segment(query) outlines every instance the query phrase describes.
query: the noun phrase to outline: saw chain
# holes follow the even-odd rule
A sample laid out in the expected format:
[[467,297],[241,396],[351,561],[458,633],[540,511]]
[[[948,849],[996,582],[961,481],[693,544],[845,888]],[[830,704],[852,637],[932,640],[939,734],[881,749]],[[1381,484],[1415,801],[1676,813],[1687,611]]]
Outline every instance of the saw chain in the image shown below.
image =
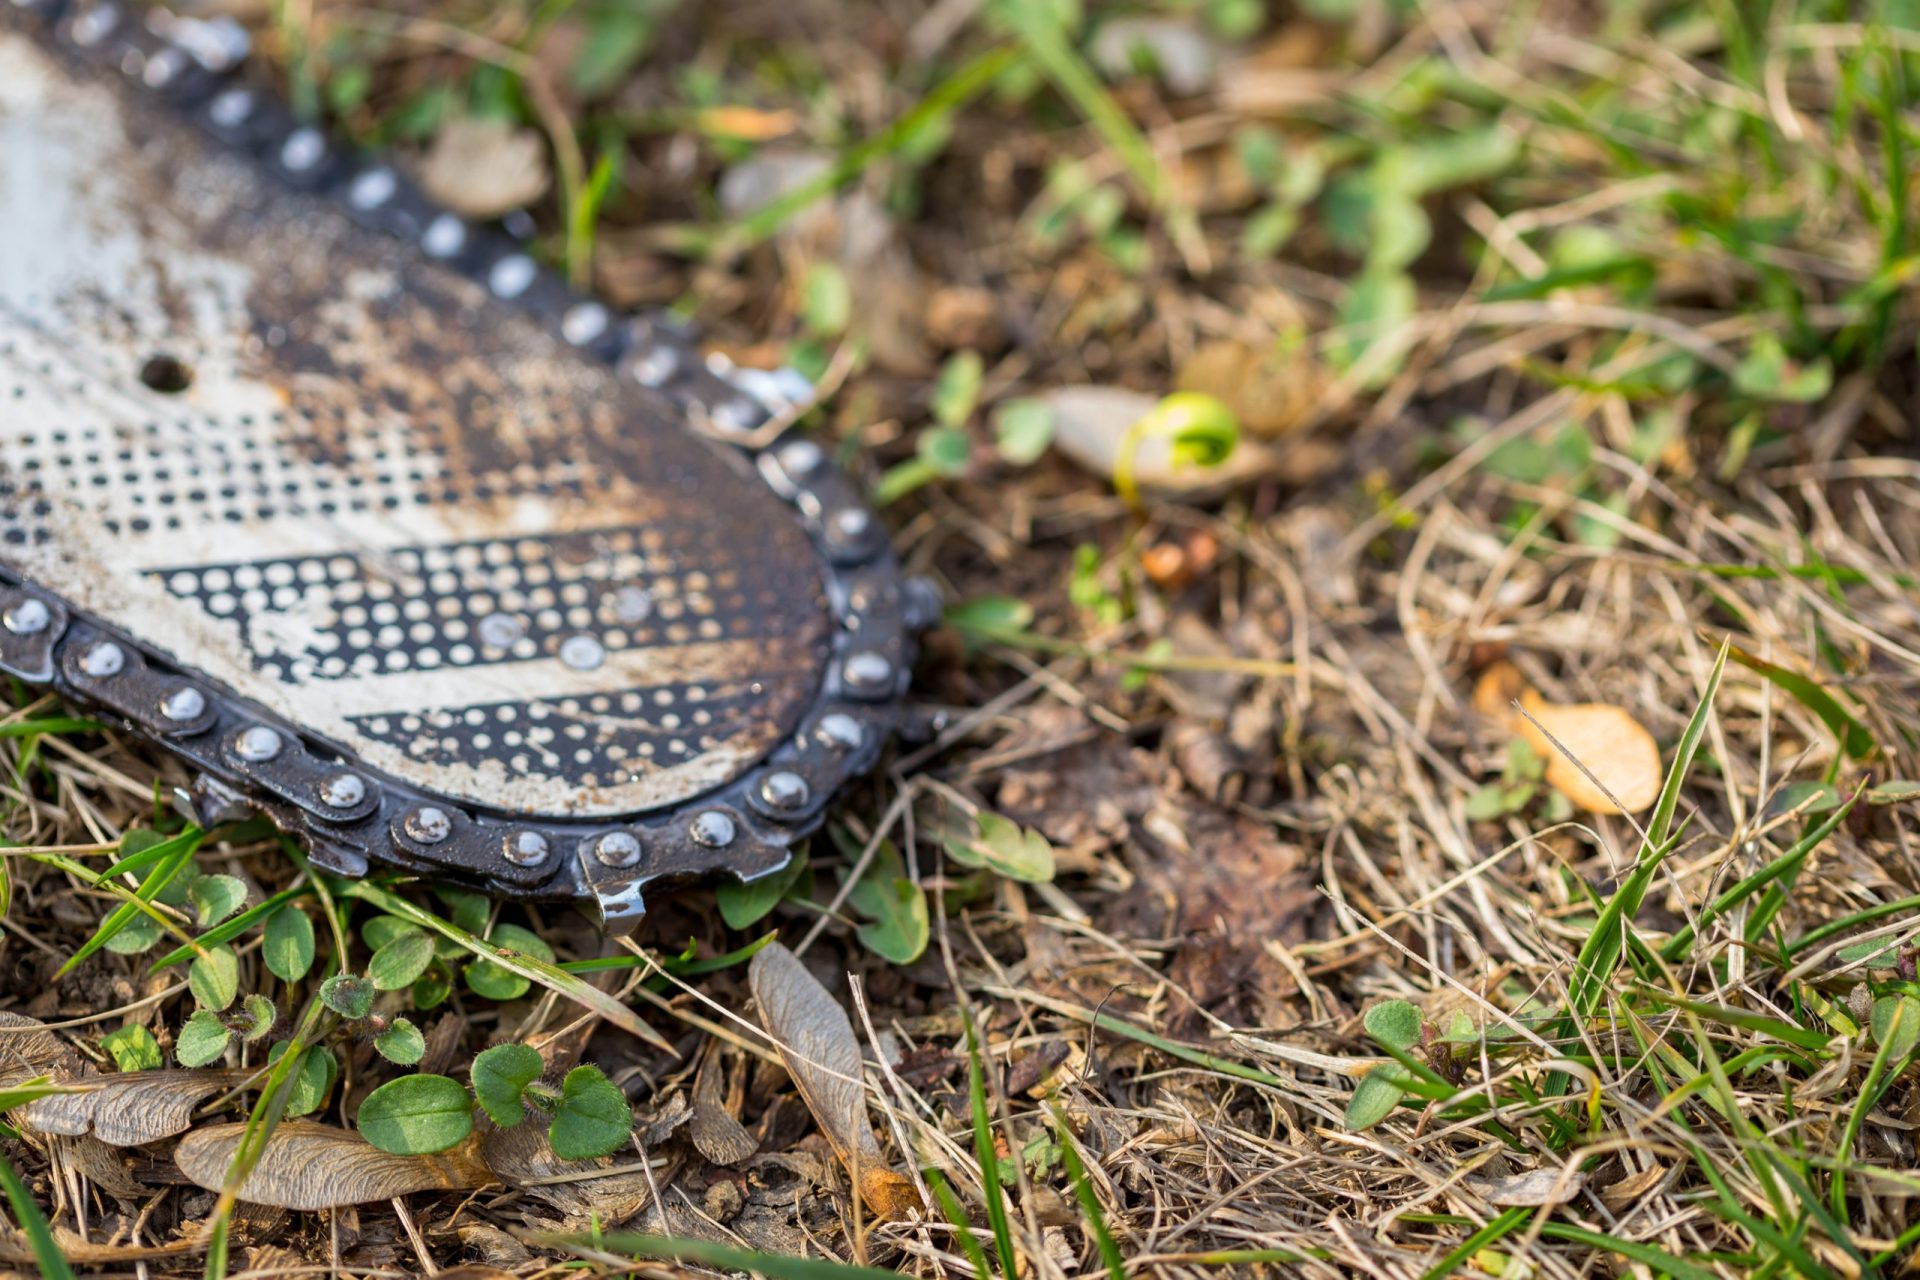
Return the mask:
[[102,3],[0,0],[0,671],[60,696],[178,757],[194,774],[180,801],[203,826],[264,812],[333,874],[358,878],[380,863],[521,898],[585,900],[611,930],[632,928],[649,884],[777,874],[844,783],[868,770],[901,720],[917,633],[938,616],[931,588],[903,576],[880,523],[819,445],[790,429],[812,394],[798,374],[735,368],[665,314],[621,315],[538,265],[516,217],[486,226],[436,208],[389,158],[352,150],[291,112],[247,72],[248,34],[234,22]]

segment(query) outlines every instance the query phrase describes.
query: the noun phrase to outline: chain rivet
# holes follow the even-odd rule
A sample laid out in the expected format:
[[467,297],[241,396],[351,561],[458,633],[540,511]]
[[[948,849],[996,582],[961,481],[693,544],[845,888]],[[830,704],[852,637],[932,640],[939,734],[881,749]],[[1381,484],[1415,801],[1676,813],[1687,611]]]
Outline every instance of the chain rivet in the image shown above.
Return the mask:
[[186,67],[186,55],[177,49],[168,48],[157,51],[149,60],[141,76],[148,88],[162,89],[175,80]]
[[504,257],[494,264],[488,275],[489,287],[496,296],[511,299],[521,295],[533,284],[538,274],[538,269],[533,260],[522,254],[514,254]]
[[778,452],[778,460],[783,470],[790,476],[802,476],[812,473],[824,463],[825,455],[820,446],[811,440],[796,440],[785,445]]
[[640,860],[642,850],[640,841],[629,832],[617,831],[604,834],[595,841],[593,851],[597,860],[605,866],[618,869],[630,868]]
[[117,644],[110,641],[99,641],[88,648],[80,659],[79,666],[82,673],[93,678],[108,678],[124,670],[126,659],[125,651]]
[[729,814],[719,810],[706,810],[695,816],[690,825],[690,834],[695,843],[708,848],[722,848],[732,843],[737,836],[737,825]]
[[171,691],[161,700],[160,709],[163,718],[176,723],[190,722],[200,717],[206,710],[207,702],[200,690],[191,686],[182,686]]
[[77,16],[72,23],[71,37],[75,43],[84,47],[94,46],[106,38],[118,24],[120,16],[118,5],[106,3],[94,6]]
[[894,677],[894,665],[883,655],[870,651],[863,651],[852,655],[844,663],[844,674],[849,686],[864,692],[877,692],[887,687]]
[[840,509],[830,519],[830,536],[842,544],[857,543],[869,534],[873,526],[873,517],[866,509],[855,507]]
[[421,246],[429,256],[439,259],[451,258],[459,254],[465,246],[467,239],[467,228],[458,218],[450,214],[441,214],[430,223],[422,237]]
[[209,116],[216,126],[226,129],[234,129],[245,123],[254,110],[254,98],[252,93],[246,89],[236,88],[224,91],[215,98],[209,108]]
[[517,866],[528,868],[538,866],[546,860],[550,852],[550,844],[546,837],[537,831],[519,830],[505,836],[503,842],[503,855],[507,861]]
[[329,807],[340,810],[350,809],[359,804],[365,799],[367,792],[365,781],[357,775],[349,772],[342,772],[325,778],[319,786],[319,798]]
[[776,810],[791,811],[805,807],[810,800],[811,792],[806,780],[798,774],[791,771],[783,770],[771,773],[764,778],[759,789],[760,799]]
[[235,740],[235,752],[241,759],[256,763],[272,760],[281,752],[283,745],[282,737],[275,729],[262,725],[254,725],[243,730]]
[[421,844],[432,845],[444,841],[452,832],[452,819],[446,811],[434,806],[422,806],[409,811],[403,822],[403,830],[408,837]]
[[288,136],[281,148],[280,157],[282,165],[291,172],[302,173],[312,170],[325,158],[326,144],[324,136],[316,129],[309,127],[296,130]]
[[713,423],[726,432],[741,433],[753,428],[758,414],[752,402],[741,396],[733,396],[714,406],[710,411],[709,415]]
[[388,202],[396,194],[398,187],[397,179],[391,169],[380,167],[365,171],[354,179],[349,189],[348,200],[355,208],[365,211],[376,209]]
[[610,323],[610,317],[605,307],[597,303],[588,302],[576,305],[566,312],[561,322],[562,336],[570,343],[577,346],[585,345],[598,339],[606,332]]
[[822,717],[815,731],[815,737],[822,745],[843,750],[854,750],[859,748],[865,740],[865,732],[858,720],[844,712],[834,712]]
[[0,623],[8,631],[17,635],[32,635],[42,633],[51,623],[51,612],[41,600],[29,597],[10,606],[0,617]]
[[678,373],[680,361],[676,352],[666,347],[658,347],[635,359],[632,368],[633,378],[645,387],[657,389],[667,384]]

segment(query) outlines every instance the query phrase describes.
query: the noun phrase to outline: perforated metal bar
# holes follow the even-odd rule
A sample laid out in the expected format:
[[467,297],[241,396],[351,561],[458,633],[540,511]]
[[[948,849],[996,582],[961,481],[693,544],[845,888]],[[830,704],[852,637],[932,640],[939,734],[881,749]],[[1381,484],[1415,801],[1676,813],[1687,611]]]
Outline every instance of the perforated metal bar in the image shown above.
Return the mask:
[[725,872],[748,878],[777,871],[844,781],[870,768],[900,715],[916,632],[937,606],[926,586],[903,580],[877,520],[816,444],[793,435],[756,449],[763,425],[807,397],[804,381],[703,360],[689,332],[661,316],[621,317],[540,269],[515,237],[435,210],[384,157],[355,155],[290,115],[245,75],[242,29],[153,10],[0,0],[0,380],[0,601],[0,670],[58,691],[177,753],[198,772],[191,801],[207,820],[251,805],[306,840],[321,865],[353,875],[380,861],[517,895],[591,898],[610,927],[632,925],[646,885]]

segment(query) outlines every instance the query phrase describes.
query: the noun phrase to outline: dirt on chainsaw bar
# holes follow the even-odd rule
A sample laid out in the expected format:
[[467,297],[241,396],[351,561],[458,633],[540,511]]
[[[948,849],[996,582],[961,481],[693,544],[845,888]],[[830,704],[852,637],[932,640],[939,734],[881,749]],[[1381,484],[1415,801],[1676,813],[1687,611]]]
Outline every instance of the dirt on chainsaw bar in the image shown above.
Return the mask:
[[[79,1090],[14,1107],[4,1153],[74,1269],[103,1275],[701,1273],[793,1275],[792,1258],[932,1276],[1910,1275],[1915,1242],[1920,800],[1920,512],[1910,160],[1920,39],[1901,5],[1505,5],[1339,0],[1092,5],[813,3],[460,5],[244,7],[275,84],[361,142],[393,146],[466,210],[533,195],[537,251],[622,305],[681,305],[736,362],[801,367],[823,390],[803,425],[869,483],[909,568],[935,576],[951,605],[915,673],[928,730],[840,800],[803,866],[760,887],[695,888],[653,902],[635,950],[610,944],[572,911],[313,878],[264,830],[220,831],[148,916],[124,902],[151,872],[97,873],[180,827],[160,805],[179,768],[39,700],[0,719],[8,894],[0,952],[0,1089],[45,1075]],[[594,1063],[632,1103],[632,1136],[610,1154],[573,1158],[550,1100],[496,1119],[475,1059],[498,1045],[531,1045],[553,1094]],[[604,1024],[559,977],[525,978],[448,935],[360,1016],[300,1021],[328,972],[378,973],[420,918],[513,948],[639,1010],[666,1048]],[[325,1028],[237,1201],[222,1201],[273,1044]],[[459,1097],[399,1126],[372,1093],[415,1076],[446,1077]],[[1132,504],[1117,492],[1112,460],[1149,443],[1162,451]],[[312,925],[298,977],[299,925],[242,915],[282,895]],[[42,1266],[28,1230],[0,1233],[0,1259],[27,1274]],[[417,1156],[412,1122],[468,1126]],[[68,965],[118,912],[121,936]]]

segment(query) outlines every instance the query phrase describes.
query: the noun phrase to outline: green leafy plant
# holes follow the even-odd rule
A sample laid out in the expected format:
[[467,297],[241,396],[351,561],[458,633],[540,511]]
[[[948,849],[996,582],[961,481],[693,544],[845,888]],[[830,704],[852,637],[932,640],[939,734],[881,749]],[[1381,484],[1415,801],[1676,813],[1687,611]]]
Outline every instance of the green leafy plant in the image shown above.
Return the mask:
[[323,1004],[343,1019],[358,1020],[368,1017],[372,1011],[376,991],[371,981],[362,975],[342,972],[329,978],[320,986],[319,997]]
[[176,1039],[175,1056],[182,1066],[198,1067],[207,1065],[224,1055],[234,1038],[250,1043],[265,1037],[276,1026],[278,1015],[273,1003],[263,995],[253,993],[246,996],[239,1008],[229,1013],[210,1007],[202,1007],[190,1015]]
[[[477,994],[493,1000],[512,1000],[526,994],[532,984],[530,979],[493,959],[480,959],[467,966],[465,973],[466,984]],[[555,959],[554,953],[544,940],[529,930],[513,924],[497,924],[485,939],[495,946],[550,965]]]
[[373,953],[367,967],[368,980],[376,991],[392,991],[409,987],[423,975],[436,956],[434,939],[418,927],[407,927]]
[[227,944],[219,944],[207,949],[191,963],[189,971],[189,987],[196,1001],[206,1009],[223,1010],[231,1006],[238,993],[239,970],[237,953]]
[[263,932],[262,959],[269,972],[286,982],[296,982],[303,978],[312,967],[316,954],[315,936],[311,919],[298,906],[284,905],[267,917]]
[[430,1074],[414,1074],[396,1078],[376,1088],[362,1102],[355,1121],[360,1133],[374,1146],[391,1154],[418,1155],[443,1151],[463,1141],[472,1130],[472,1103],[466,1089],[450,1077]]
[[1572,815],[1572,806],[1565,796],[1547,787],[1544,780],[1547,761],[1523,738],[1516,737],[1509,742],[1500,779],[1477,789],[1468,796],[1465,807],[1466,817],[1476,821],[1492,821],[1504,816],[1522,814],[1537,798],[1545,797],[1546,807],[1545,818],[1551,822],[1563,821]]
[[164,1059],[156,1039],[146,1027],[130,1023],[103,1037],[100,1044],[113,1058],[118,1071],[128,1071],[158,1069],[164,1065]]
[[175,1043],[175,1056],[183,1067],[202,1067],[216,1060],[225,1053],[231,1038],[231,1031],[215,1012],[202,1009],[194,1012],[180,1030]]
[[624,1093],[596,1066],[584,1064],[572,1068],[557,1087],[540,1080],[545,1064],[537,1052],[520,1044],[497,1045],[477,1055],[470,1071],[472,1092],[450,1077],[428,1074],[406,1075],[380,1086],[363,1101],[356,1122],[361,1134],[376,1147],[394,1154],[426,1154],[454,1147],[472,1132],[475,1103],[503,1129],[520,1125],[530,1109],[548,1119],[548,1141],[557,1157],[572,1160],[594,1159],[619,1149],[629,1138],[634,1117]]
[[715,905],[728,927],[738,930],[749,928],[772,912],[779,903],[798,888],[810,870],[805,848],[798,848],[784,868],[751,880],[724,882],[715,887]]
[[907,875],[899,850],[883,840],[866,872],[855,882],[847,896],[848,905],[868,920],[857,929],[860,942],[874,953],[896,964],[910,964],[924,953],[930,938],[930,917],[925,891]]
[[1043,400],[1027,397],[1014,397],[1001,402],[993,409],[992,420],[997,450],[1003,459],[1015,465],[1025,466],[1037,461],[1045,452],[1052,441],[1056,425],[1052,410]]
[[1029,883],[1043,883],[1051,880],[1055,871],[1052,845],[1040,832],[984,809],[972,816],[972,834],[951,835],[944,841],[947,854],[961,865],[989,869],[1008,878]]
[[889,469],[875,486],[874,501],[883,506],[933,481],[965,475],[972,463],[972,443],[966,429],[979,400],[985,370],[978,352],[962,351],[947,359],[936,378],[929,407],[936,426],[921,432],[916,441],[916,456]]
[[[285,1115],[297,1117],[313,1113],[320,1108],[339,1077],[339,1064],[332,1051],[326,1045],[313,1045],[302,1050],[301,1059],[293,1070],[285,1104]],[[267,1057],[268,1064],[277,1064],[285,1055],[291,1042],[283,1039],[270,1046]]]
[[[1349,1100],[1344,1121],[1349,1129],[1364,1130],[1384,1120],[1399,1104],[1405,1093],[1402,1084],[1408,1077],[1406,1070],[1399,1062],[1390,1061],[1377,1065],[1362,1078]],[[1369,1009],[1362,1020],[1369,1035],[1384,1047],[1410,1053],[1419,1043],[1424,1024],[1416,1007],[1404,1000],[1390,1000]]]

